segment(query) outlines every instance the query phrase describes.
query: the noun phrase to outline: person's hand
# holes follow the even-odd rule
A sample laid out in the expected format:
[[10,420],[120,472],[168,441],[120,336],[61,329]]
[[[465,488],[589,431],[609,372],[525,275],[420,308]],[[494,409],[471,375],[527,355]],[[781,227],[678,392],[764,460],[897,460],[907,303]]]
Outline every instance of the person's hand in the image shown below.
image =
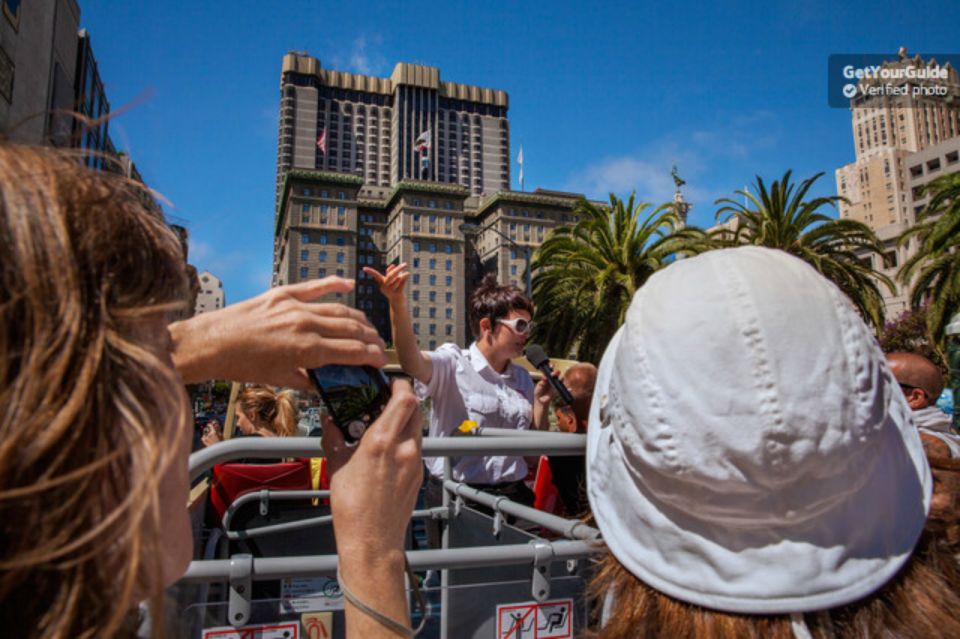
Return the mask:
[[210,421],[204,426],[201,439],[204,446],[209,446],[222,441],[222,434],[221,434],[219,422],[215,421]]
[[217,379],[251,382],[309,390],[313,388],[304,369],[333,364],[384,366],[386,362],[383,341],[362,311],[333,303],[313,303],[324,294],[351,291],[355,282],[335,277],[320,279],[274,288],[254,298],[225,308],[171,324],[170,331],[174,344],[174,363],[186,383]]
[[370,267],[364,267],[363,270],[376,281],[382,294],[385,296],[392,307],[397,307],[405,303],[404,287],[410,276],[406,263],[402,263],[398,265],[389,264],[384,274]]
[[[347,587],[365,603],[398,622],[408,622],[404,590],[404,537],[423,477],[421,458],[422,414],[409,382],[398,380],[391,385],[392,396],[381,415],[369,428],[355,448],[347,447],[339,429],[327,418],[323,427],[322,448],[330,466],[331,507],[341,575]],[[348,606],[348,636],[380,636],[385,628]]]
[[[534,402],[546,407],[550,402],[558,394],[546,376],[542,376],[535,386],[534,393]],[[560,379],[560,373],[551,367],[551,375],[555,378]]]

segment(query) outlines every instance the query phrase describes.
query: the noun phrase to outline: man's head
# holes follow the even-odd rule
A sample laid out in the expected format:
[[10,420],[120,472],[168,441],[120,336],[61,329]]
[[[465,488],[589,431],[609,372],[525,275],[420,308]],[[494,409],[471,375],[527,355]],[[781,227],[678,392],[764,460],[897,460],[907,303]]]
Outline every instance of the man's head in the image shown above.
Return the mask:
[[919,410],[934,404],[941,393],[944,385],[942,376],[936,365],[926,358],[918,354],[905,352],[887,353],[887,361],[892,373],[900,385],[903,391],[908,403],[913,410]]
[[586,432],[593,392],[596,380],[597,368],[591,363],[577,363],[566,370],[562,376],[563,383],[567,387],[574,399],[573,407],[568,406],[557,398],[554,403],[554,409],[558,428],[565,432]]

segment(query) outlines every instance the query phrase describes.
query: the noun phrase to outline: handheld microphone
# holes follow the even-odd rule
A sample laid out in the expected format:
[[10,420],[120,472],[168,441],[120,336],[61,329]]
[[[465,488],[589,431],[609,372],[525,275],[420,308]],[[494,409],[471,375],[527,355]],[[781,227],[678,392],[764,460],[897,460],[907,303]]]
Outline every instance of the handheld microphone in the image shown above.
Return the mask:
[[553,387],[561,399],[569,406],[573,407],[574,399],[570,392],[563,383],[552,374],[553,372],[548,356],[540,345],[536,344],[529,344],[525,350],[525,355],[529,362],[542,373]]

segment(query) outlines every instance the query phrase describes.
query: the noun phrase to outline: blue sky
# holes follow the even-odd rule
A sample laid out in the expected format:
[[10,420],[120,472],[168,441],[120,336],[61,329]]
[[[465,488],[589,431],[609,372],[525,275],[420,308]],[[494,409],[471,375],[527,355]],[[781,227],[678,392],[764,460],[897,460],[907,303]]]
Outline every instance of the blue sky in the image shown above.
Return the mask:
[[825,170],[815,194],[835,194],[833,170],[854,159],[849,111],[827,106],[827,56],[833,53],[895,53],[901,45],[913,52],[956,53],[960,2],[944,0],[916,4],[881,0],[872,2],[823,0],[695,2],[340,2],[128,2],[81,0],[81,25],[89,30],[111,107],[133,106],[109,124],[114,144],[130,153],[147,182],[171,201],[166,212],[192,232],[191,262],[223,278],[229,304],[266,290],[270,278],[280,65],[287,50],[307,50],[326,67],[387,77],[397,60],[438,66],[444,80],[503,89],[509,93],[514,188],[518,188],[515,160],[520,143],[524,149],[526,188],[575,190],[603,200],[610,191],[656,203],[672,198],[671,166],[676,163],[686,181],[692,224],[712,225],[716,199],[744,186],[758,174],[771,181],[789,168],[802,178]]

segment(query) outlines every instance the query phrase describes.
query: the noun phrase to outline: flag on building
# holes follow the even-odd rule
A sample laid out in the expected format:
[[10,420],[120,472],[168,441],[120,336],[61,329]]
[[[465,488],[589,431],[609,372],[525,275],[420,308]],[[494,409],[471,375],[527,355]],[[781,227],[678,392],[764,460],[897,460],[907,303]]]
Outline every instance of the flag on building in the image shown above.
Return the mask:
[[320,133],[317,139],[317,146],[321,152],[325,155],[327,151],[326,140],[326,128],[322,128]]
[[428,128],[416,139],[415,143],[415,147],[418,152],[430,151],[431,146],[431,130]]
[[523,149],[521,144],[517,159],[519,170],[519,180],[521,191],[523,191],[523,180],[524,182],[523,165],[524,161],[523,154]]

